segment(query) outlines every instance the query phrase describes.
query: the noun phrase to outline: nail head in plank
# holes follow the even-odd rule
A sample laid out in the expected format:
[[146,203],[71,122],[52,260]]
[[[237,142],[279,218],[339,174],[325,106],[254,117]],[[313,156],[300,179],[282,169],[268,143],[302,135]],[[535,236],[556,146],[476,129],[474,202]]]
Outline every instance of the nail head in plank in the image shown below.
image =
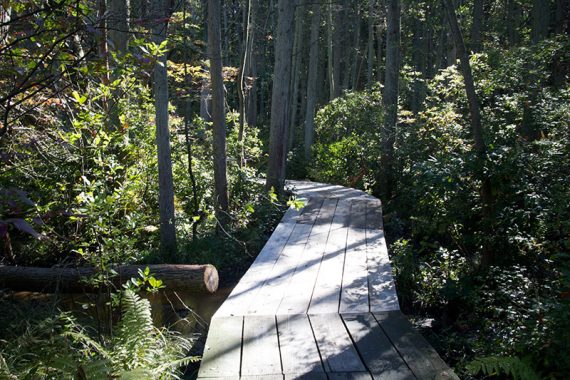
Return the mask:
[[243,346],[241,372],[242,376],[253,376],[282,374],[279,347],[275,318],[274,316],[244,316]]
[[287,375],[292,374],[320,373],[324,372],[312,329],[307,315],[282,315],[277,317],[279,340],[283,369],[283,373]]
[[460,380],[440,357],[430,344],[417,332],[401,312],[397,311],[392,312],[376,313],[373,314],[404,360],[417,378],[421,380],[426,379],[449,379]]
[[372,314],[344,315],[342,317],[349,332],[365,365],[373,376],[375,380],[414,380],[415,377],[398,353]]
[[320,314],[309,316],[311,324],[323,362],[324,366],[326,372],[364,372],[366,370],[346,330],[340,315],[335,313],[331,314]]
[[240,369],[241,343],[242,339],[243,317],[226,317],[222,318],[213,318],[211,322],[198,377],[215,377],[238,376]]

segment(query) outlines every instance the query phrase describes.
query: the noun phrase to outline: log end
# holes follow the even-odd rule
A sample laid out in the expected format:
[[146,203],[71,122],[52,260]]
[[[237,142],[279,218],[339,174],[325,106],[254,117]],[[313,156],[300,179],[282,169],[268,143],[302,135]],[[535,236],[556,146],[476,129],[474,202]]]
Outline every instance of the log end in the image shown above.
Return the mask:
[[219,278],[217,269],[212,265],[208,264],[205,269],[204,274],[204,281],[206,288],[210,293],[214,293],[218,289],[219,283]]

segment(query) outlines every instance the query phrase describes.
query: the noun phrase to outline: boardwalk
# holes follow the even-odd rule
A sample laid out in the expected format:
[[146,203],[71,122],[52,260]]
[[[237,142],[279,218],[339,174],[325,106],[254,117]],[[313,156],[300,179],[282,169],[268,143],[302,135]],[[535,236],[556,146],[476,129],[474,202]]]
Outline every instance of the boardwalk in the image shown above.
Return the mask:
[[260,254],[212,319],[198,379],[458,379],[433,349],[412,327],[400,312],[383,232],[381,205],[379,200],[361,191],[337,186],[308,182],[290,181],[297,195],[306,199],[306,205],[301,211],[289,209]]

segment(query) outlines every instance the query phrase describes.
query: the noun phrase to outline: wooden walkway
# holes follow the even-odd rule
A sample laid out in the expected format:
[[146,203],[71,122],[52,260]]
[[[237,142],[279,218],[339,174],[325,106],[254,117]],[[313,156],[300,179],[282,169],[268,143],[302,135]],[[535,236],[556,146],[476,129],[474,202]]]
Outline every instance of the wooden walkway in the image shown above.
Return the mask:
[[400,312],[383,231],[381,205],[379,200],[361,191],[337,186],[309,182],[292,181],[288,183],[298,196],[306,199],[306,206],[300,211],[289,209],[256,260],[212,319],[199,374],[199,379],[402,379],[458,379],[431,346],[416,332]]

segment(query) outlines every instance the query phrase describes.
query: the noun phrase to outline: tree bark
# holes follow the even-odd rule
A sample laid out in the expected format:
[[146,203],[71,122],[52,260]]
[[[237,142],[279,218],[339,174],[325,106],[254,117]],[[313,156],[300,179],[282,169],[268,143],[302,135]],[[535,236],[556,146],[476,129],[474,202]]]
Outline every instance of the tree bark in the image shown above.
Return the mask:
[[532,10],[532,18],[531,41],[534,45],[546,38],[547,38],[550,19],[550,0],[534,0]]
[[401,9],[400,0],[386,0],[387,16],[386,58],[385,84],[383,102],[385,110],[385,114],[384,127],[382,133],[382,144],[381,165],[379,185],[381,194],[384,195],[386,200],[390,199],[393,191],[393,162],[394,148],[398,110],[399,80],[400,58],[400,18]]
[[377,50],[376,54],[377,74],[377,81],[383,84],[383,58],[384,38],[385,22],[384,18],[383,3],[381,2],[381,6],[379,7],[380,17],[378,23],[376,27],[376,38]]
[[289,130],[288,152],[293,148],[297,123],[297,117],[299,109],[299,91],[301,74],[301,70],[303,45],[304,21],[303,14],[305,10],[304,4],[305,0],[299,0],[296,11],[295,32],[293,52],[292,84],[291,111]]
[[[486,146],[484,141],[479,104],[476,93],[469,58],[457,19],[454,6],[452,0],[442,0],[447,14],[451,33],[459,56],[462,74],[464,78],[465,88],[468,100],[470,116],[471,116],[471,128],[474,141],[474,147],[477,154],[478,164],[479,167],[476,172],[476,176],[480,179],[482,184],[480,192],[481,193],[483,228],[488,230],[489,234],[492,227],[492,212],[493,198],[490,180],[483,170],[486,152]],[[484,242],[482,256],[482,265],[486,267],[492,264],[494,260],[493,252],[489,248]]]
[[335,96],[334,66],[333,65],[333,18],[332,3],[329,3],[327,7],[327,81],[329,85],[329,100],[333,100]]
[[484,12],[484,0],[474,0],[473,13],[473,21],[471,31],[471,50],[474,52],[480,52],[482,48],[482,31]]
[[[156,122],[156,138],[158,150],[159,203],[160,219],[160,247],[161,255],[167,260],[175,260],[177,251],[176,246],[175,215],[174,204],[174,190],[172,168],[169,126],[169,114],[168,107],[169,103],[167,69],[167,53],[158,56],[154,69],[153,77],[154,81],[155,116]],[[151,17],[153,42],[158,45],[162,44],[166,39],[167,31],[167,9],[168,0],[153,0]]]
[[367,86],[371,87],[374,80],[374,55],[375,57],[374,44],[375,39],[374,30],[374,24],[375,20],[373,16],[374,11],[375,7],[375,0],[369,0],[368,21],[368,29],[367,62]]
[[337,7],[334,14],[333,57],[333,72],[334,94],[333,98],[339,97],[342,93],[341,82],[342,50],[343,48],[342,43],[343,37],[342,32],[344,29],[344,13],[346,12],[344,8],[345,4],[343,2],[343,8],[342,10]]
[[208,0],[208,53],[210,61],[211,92],[212,96],[213,143],[214,163],[215,201],[216,216],[222,227],[227,223],[228,200],[227,167],[225,117],[221,47],[220,0]]
[[282,192],[285,180],[286,154],[288,142],[289,112],[290,103],[291,59],[293,44],[294,23],[296,0],[278,0],[278,12],[277,29],[275,45],[275,56],[274,75],[271,104],[270,138],[269,147],[269,159],[266,185],[268,189],[273,188],[278,192]]
[[[97,287],[87,281],[92,276],[99,273],[97,269],[89,267],[77,268],[46,268],[32,267],[0,266],[0,287],[18,291],[56,292],[67,293],[76,293],[97,291]],[[161,265],[135,265],[121,266],[113,269],[117,272],[117,276],[110,278],[111,283],[118,288],[132,278],[139,278],[139,270],[143,271],[148,266],[152,275],[163,282],[167,290],[174,290],[199,293],[212,293],[217,290],[219,281],[218,273],[215,267],[211,265],[188,265],[165,264]]]
[[311,148],[313,143],[314,133],[314,120],[317,101],[318,57],[319,55],[319,36],[321,13],[321,7],[320,3],[314,3],[312,9],[312,13],[309,56],[309,69],[307,83],[307,106],[304,125],[304,154],[305,160],[309,161],[311,157]]
[[509,47],[517,46],[520,41],[520,34],[519,29],[520,25],[520,21],[522,17],[522,9],[516,0],[508,0],[507,5],[507,18],[506,22],[507,34],[507,42]]
[[109,33],[109,39],[112,44],[112,50],[121,53],[126,52],[129,34],[128,15],[128,0],[110,0],[108,10],[107,26]]

